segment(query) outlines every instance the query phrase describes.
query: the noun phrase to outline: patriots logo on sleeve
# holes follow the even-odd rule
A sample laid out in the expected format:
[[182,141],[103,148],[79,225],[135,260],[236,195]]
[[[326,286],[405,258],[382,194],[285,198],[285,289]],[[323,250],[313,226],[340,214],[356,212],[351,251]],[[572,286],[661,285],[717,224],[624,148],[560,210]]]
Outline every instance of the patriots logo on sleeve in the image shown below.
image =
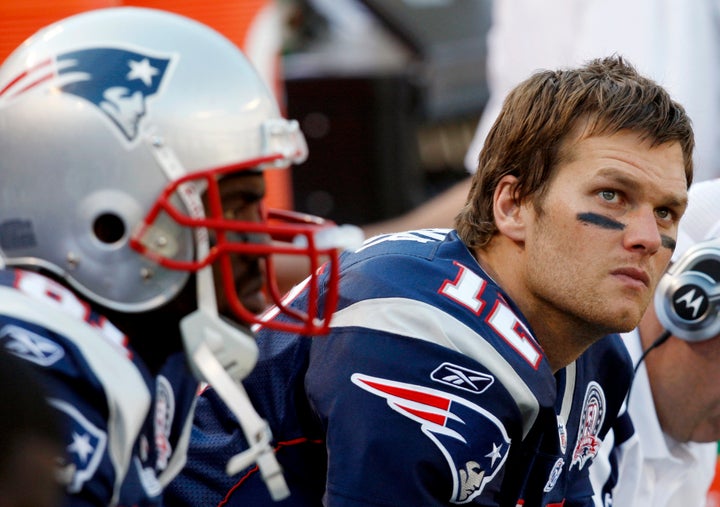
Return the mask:
[[[385,398],[389,407],[400,414],[418,423],[422,432],[440,449],[450,468],[453,479],[453,488],[450,502],[457,504],[468,503],[481,494],[484,488],[495,476],[506,460],[510,446],[510,440],[501,422],[493,415],[484,409],[460,397],[422,386],[398,382],[356,373],[351,376],[352,382],[369,393]],[[469,433],[482,427],[472,438],[482,438],[482,443],[473,442],[471,446],[468,441]],[[486,447],[477,455],[473,454],[473,448]]]
[[55,90],[80,97],[95,105],[102,114],[108,119],[127,141],[135,141],[140,130],[140,122],[146,114],[148,98],[159,93],[161,85],[165,79],[173,58],[169,56],[164,57],[152,56],[146,52],[118,48],[104,47],[83,49],[62,53],[42,61],[5,83],[0,83],[0,108],[33,90]]
[[57,399],[48,399],[49,403],[67,416],[70,423],[70,433],[66,448],[69,463],[65,463],[64,470],[61,475],[66,476],[68,492],[75,493],[80,491],[84,483],[91,479],[97,470],[107,447],[107,434],[91,422],[78,410],[68,402]]

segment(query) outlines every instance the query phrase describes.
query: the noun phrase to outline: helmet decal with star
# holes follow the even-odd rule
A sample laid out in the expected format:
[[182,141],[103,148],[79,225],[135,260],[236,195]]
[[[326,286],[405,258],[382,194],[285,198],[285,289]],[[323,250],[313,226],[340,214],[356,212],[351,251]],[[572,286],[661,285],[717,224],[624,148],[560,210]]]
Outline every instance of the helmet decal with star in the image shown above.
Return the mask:
[[127,141],[135,141],[140,131],[140,122],[146,114],[148,98],[159,93],[161,86],[166,79],[173,59],[171,55],[160,56],[144,51],[110,47],[96,47],[61,53],[43,61],[14,77],[7,83],[0,83],[0,108],[30,92],[38,90],[55,90],[80,97],[95,105],[113,124]]
[[107,433],[88,420],[77,408],[65,401],[58,399],[50,398],[47,402],[65,415],[69,424],[68,442],[66,447],[67,461],[59,464],[62,469],[61,475],[66,477],[68,491],[72,493],[80,491],[84,483],[92,479],[106,450],[108,442]]

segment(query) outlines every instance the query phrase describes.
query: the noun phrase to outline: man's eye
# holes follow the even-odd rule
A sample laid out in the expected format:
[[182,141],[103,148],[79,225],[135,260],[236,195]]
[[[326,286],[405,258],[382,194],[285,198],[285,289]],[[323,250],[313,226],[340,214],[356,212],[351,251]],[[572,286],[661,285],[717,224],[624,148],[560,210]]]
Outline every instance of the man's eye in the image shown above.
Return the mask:
[[601,190],[599,194],[602,199],[609,202],[615,201],[617,198],[617,193],[616,191],[608,190]]
[[672,218],[672,214],[670,210],[666,208],[662,208],[657,210],[656,209],[656,213],[659,218],[664,220]]
[[224,209],[224,218],[230,220],[240,220],[250,207],[251,206],[247,204],[243,205],[238,205],[236,204],[229,208]]

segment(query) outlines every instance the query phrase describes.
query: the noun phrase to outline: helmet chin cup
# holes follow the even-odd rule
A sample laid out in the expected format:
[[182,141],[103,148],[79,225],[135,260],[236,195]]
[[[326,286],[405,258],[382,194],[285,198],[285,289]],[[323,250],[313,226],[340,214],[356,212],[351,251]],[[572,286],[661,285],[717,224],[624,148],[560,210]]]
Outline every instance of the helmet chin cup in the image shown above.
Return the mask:
[[[206,310],[199,309],[184,317],[180,323],[184,344],[188,355],[192,360],[197,349],[202,346],[207,348],[224,372],[233,382],[238,383],[247,376],[254,367],[258,356],[258,350],[254,339],[250,332],[237,327]],[[191,367],[198,380],[213,384],[212,380],[207,377],[208,373],[212,376],[215,372],[201,363],[191,360]]]
[[720,335],[720,251],[720,239],[714,239],[695,244],[662,276],[655,293],[654,304],[658,320],[672,335],[690,342],[704,341]]

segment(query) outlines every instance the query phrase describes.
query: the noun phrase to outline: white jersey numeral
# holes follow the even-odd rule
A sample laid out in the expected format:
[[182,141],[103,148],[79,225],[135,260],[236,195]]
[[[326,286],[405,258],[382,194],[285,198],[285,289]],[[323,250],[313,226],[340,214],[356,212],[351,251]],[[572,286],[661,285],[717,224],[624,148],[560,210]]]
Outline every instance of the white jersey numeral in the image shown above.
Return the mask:
[[24,293],[36,300],[45,302],[58,308],[63,312],[85,322],[99,330],[109,340],[123,348],[127,348],[127,339],[125,335],[104,317],[96,314],[93,319],[90,306],[78,298],[72,291],[49,279],[31,272],[23,271],[17,282],[17,288]]
[[486,286],[487,282],[478,275],[467,268],[458,262],[453,262],[459,269],[458,274],[455,280],[451,282],[447,279],[438,291],[460,304],[468,308],[479,315],[486,303],[480,297]]
[[61,309],[63,312],[81,320],[86,320],[90,312],[89,306],[80,301],[73,293],[64,287],[44,277],[36,275],[30,272],[23,272],[17,283],[18,289],[37,300],[42,300]]
[[498,300],[487,320],[488,322],[505,341],[523,357],[533,368],[537,369],[541,359],[542,355],[535,345],[530,333],[506,304]]
[[[497,300],[493,309],[486,320],[500,336],[536,370],[541,360],[542,355],[530,333],[513,312],[502,300]],[[460,263],[453,262],[459,269],[457,277],[452,281],[446,280],[440,288],[439,292],[461,305],[468,308],[479,316],[486,303],[481,297],[487,285],[487,281]]]

